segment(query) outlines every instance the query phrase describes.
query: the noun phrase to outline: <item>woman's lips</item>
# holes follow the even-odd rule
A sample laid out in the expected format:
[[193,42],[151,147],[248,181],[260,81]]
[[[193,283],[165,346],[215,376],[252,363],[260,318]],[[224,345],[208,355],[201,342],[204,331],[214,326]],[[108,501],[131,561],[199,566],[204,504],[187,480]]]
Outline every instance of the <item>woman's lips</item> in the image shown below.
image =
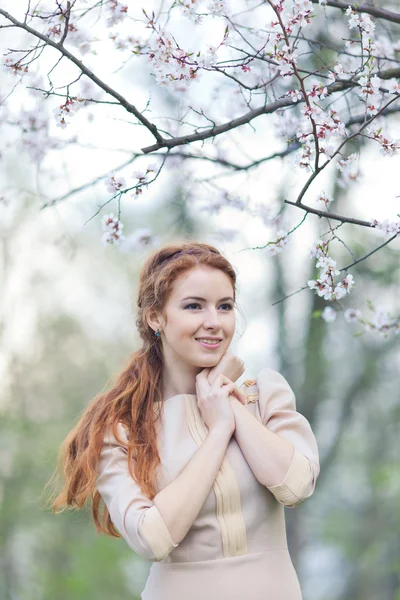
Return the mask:
[[201,340],[195,340],[204,347],[208,349],[214,349],[218,348],[221,344],[221,340],[217,343],[209,344],[211,343],[206,343],[205,341]]

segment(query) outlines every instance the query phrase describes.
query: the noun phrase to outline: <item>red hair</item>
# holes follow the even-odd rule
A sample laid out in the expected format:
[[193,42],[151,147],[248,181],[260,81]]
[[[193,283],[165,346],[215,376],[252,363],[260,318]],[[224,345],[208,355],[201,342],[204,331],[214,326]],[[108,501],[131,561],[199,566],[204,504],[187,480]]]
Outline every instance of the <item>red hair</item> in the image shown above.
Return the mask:
[[[112,388],[108,392],[98,394],[85,409],[78,422],[68,435],[60,448],[57,467],[45,490],[59,473],[63,479],[62,490],[51,495],[49,502],[54,513],[62,512],[66,508],[81,508],[88,500],[91,505],[93,519],[97,530],[116,537],[121,537],[112,522],[106,506],[101,512],[101,497],[96,488],[97,466],[106,428],[111,427],[118,442],[127,447],[130,473],[147,496],[153,499],[155,495],[154,481],[160,458],[157,447],[155,421],[161,412],[162,402],[155,403],[155,398],[162,397],[162,369],[163,363],[162,346],[146,320],[151,310],[162,314],[175,280],[183,273],[197,266],[210,267],[224,272],[230,279],[236,298],[236,273],[232,265],[215,247],[204,243],[184,242],[166,246],[156,250],[147,259],[140,274],[137,304],[138,309],[136,323],[139,334],[143,342],[142,348],[131,355],[126,366],[116,378]],[[128,432],[128,444],[118,438],[117,427],[120,421]]]

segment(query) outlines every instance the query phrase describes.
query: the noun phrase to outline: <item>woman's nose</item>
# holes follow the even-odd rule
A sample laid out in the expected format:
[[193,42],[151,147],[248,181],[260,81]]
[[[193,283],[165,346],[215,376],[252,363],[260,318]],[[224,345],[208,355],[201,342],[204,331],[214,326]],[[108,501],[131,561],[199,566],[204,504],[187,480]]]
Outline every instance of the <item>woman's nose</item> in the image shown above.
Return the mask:
[[210,328],[217,329],[221,327],[221,322],[220,317],[216,311],[210,311],[205,315],[204,324],[205,328]]

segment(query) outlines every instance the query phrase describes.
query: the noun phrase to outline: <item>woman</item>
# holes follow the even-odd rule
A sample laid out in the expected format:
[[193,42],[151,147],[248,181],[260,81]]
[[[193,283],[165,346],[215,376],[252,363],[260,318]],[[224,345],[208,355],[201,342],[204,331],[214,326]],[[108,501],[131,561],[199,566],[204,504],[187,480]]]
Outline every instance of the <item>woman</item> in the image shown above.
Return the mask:
[[135,353],[111,390],[96,397],[64,442],[60,456],[65,476],[65,486],[53,505],[55,511],[67,506],[80,507],[91,498],[94,522],[98,530],[114,536],[122,535],[136,553],[153,562],[142,596],[144,600],[301,600],[301,591],[288,551],[285,531],[284,506],[297,506],[313,493],[319,472],[318,448],[308,421],[296,411],[294,393],[280,373],[264,368],[254,380],[246,380],[240,390],[234,382],[243,374],[243,363],[228,351],[235,329],[236,274],[233,267],[215,247],[200,243],[183,243],[165,247],[153,252],[142,268],[139,287],[137,328],[143,341],[143,348]]

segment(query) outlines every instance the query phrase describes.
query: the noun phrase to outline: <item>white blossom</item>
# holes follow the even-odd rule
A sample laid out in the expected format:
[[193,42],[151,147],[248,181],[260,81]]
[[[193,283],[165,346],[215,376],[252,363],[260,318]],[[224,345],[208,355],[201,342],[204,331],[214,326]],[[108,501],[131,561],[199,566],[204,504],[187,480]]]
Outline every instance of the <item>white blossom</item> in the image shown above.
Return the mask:
[[350,323],[359,321],[361,317],[361,311],[357,309],[355,309],[349,308],[344,311],[344,317],[346,321]]
[[276,240],[272,242],[269,242],[265,249],[266,253],[271,256],[274,256],[282,251],[284,247],[288,244],[288,235],[284,230],[279,230],[276,234]]
[[400,82],[395,79],[390,79],[385,82],[382,87],[385,87],[390,93],[395,94],[400,94]]
[[390,221],[387,219],[380,221],[373,219],[369,221],[373,227],[379,230],[387,236],[390,237],[394,235],[400,235],[400,220],[396,221]]
[[110,27],[118,24],[122,22],[125,18],[127,14],[128,10],[128,6],[122,4],[116,0],[111,0],[106,4],[108,11],[107,25]]
[[323,256],[325,255],[328,249],[328,243],[324,241],[320,240],[316,241],[318,242],[315,242],[309,251],[310,258],[318,257]]
[[301,91],[302,90],[289,90],[288,93],[294,103],[302,99],[303,95]]
[[356,162],[358,158],[358,154],[352,153],[347,158],[339,160],[336,165],[339,171],[344,172],[349,171]]
[[334,322],[336,319],[337,313],[332,307],[328,306],[326,307],[325,307],[321,314],[321,317],[326,321],[324,322],[330,323]]
[[126,253],[139,251],[145,248],[154,248],[158,246],[160,242],[159,238],[153,234],[150,228],[137,228],[134,232],[127,236],[121,241],[120,246],[120,251]]

